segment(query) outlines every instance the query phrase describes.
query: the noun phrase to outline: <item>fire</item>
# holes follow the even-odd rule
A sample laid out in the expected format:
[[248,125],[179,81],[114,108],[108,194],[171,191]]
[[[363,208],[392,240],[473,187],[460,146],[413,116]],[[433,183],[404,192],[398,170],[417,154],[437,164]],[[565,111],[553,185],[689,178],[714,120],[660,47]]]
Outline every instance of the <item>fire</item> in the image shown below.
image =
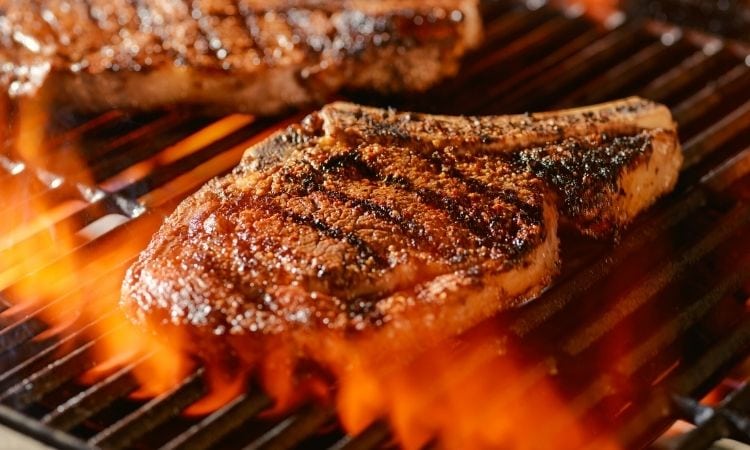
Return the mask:
[[[50,328],[34,338],[38,340],[46,340],[77,331],[84,324],[93,324],[87,336],[96,340],[91,354],[96,364],[82,376],[83,381],[93,382],[129,364],[134,364],[133,372],[140,382],[140,395],[152,396],[165,391],[180,381],[191,367],[191,360],[171,347],[168,339],[159,339],[136,328],[118,312],[118,294],[126,263],[134,257],[146,243],[147,237],[159,223],[155,220],[142,220],[130,234],[137,238],[112,242],[104,241],[87,249],[91,237],[81,232],[83,225],[75,220],[65,220],[87,205],[85,201],[72,199],[58,203],[53,195],[46,194],[64,188],[65,182],[79,187],[96,186],[87,172],[85,163],[68,155],[62,165],[62,175],[49,173],[45,168],[55,149],[47,148],[47,108],[42,100],[20,103],[14,116],[13,145],[10,160],[15,166],[14,177],[25,182],[10,181],[0,185],[0,195],[15,202],[16,207],[6,207],[0,231],[0,288],[13,305],[1,313],[6,318],[17,319],[29,314],[50,324]],[[29,190],[29,183],[41,185],[37,190]],[[74,174],[78,178],[67,180],[64,174]]]
[[[495,448],[529,449],[544,448],[579,448],[591,440],[595,430],[581,426],[569,403],[563,400],[549,380],[554,377],[554,361],[531,363],[518,356],[524,353],[522,349],[512,349],[502,330],[486,323],[467,335],[448,340],[426,351],[407,363],[371,364],[366,355],[359,355],[358,364],[339,373],[340,390],[336,402],[344,425],[351,433],[357,433],[378,418],[387,418],[399,442],[407,449],[421,448],[433,441],[439,441],[443,448],[468,448]],[[613,442],[604,448],[618,448]]]
[[[311,400],[335,405],[345,430],[356,434],[377,420],[388,420],[399,442],[407,449],[420,448],[436,439],[448,448],[547,448],[553,442],[556,448],[575,448],[592,438],[596,430],[584,427],[554,384],[555,361],[530,362],[524,349],[512,348],[505,336],[506,331],[489,323],[462,337],[446,340],[426,349],[404,349],[375,360],[370,347],[343,337],[334,337],[315,348],[299,348],[288,342],[270,342],[247,349],[247,337],[228,341],[239,357],[232,361],[203,361],[207,395],[183,412],[188,415],[205,415],[224,405],[257,381],[275,402],[266,415],[280,414]],[[2,183],[2,198],[22,200],[20,208],[7,208],[0,229],[0,289],[15,304],[1,313],[4,317],[16,319],[29,315],[42,319],[51,326],[35,338],[42,341],[85,331],[86,337],[95,341],[92,351],[94,365],[85,369],[80,382],[92,384],[128,367],[138,381],[139,389],[130,395],[136,398],[150,398],[173,388],[198,367],[191,353],[191,339],[178,329],[160,328],[158,333],[150,333],[130,323],[118,306],[120,287],[126,268],[144,247],[161,222],[162,215],[152,214],[130,220],[116,219],[106,237],[92,240],[102,232],[73,220],[64,220],[87,205],[81,201],[56,202],[41,193],[29,194],[23,184]],[[72,181],[40,172],[56,149],[47,147],[45,106],[41,103],[20,105],[11,162],[15,161],[17,173],[41,182],[47,191],[57,189]],[[215,123],[171,148],[104,181],[113,190],[250,122],[250,117],[236,115]],[[96,186],[83,160],[68,160],[63,174],[79,174],[73,183]],[[191,186],[196,180],[179,180],[180,185]],[[238,158],[242,148],[230,154]],[[150,199],[162,198],[152,193]]]

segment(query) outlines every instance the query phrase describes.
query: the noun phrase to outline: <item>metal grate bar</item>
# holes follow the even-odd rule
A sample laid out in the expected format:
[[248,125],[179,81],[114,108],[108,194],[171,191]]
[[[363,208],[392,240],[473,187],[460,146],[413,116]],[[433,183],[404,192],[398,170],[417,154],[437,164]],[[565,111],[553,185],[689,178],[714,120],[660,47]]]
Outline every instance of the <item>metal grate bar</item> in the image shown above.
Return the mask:
[[486,83],[494,80],[487,80],[488,77],[494,79],[498,73],[489,69],[503,67],[507,72],[507,66],[500,66],[508,62],[515,63],[518,58],[528,58],[540,47],[550,46],[550,38],[555,38],[558,34],[565,35],[568,30],[576,28],[577,22],[561,16],[557,16],[542,24],[529,30],[528,32],[504,46],[469,65],[461,76],[461,80],[477,78]]
[[[699,117],[705,117],[715,110],[730,97],[746,92],[750,85],[750,68],[742,62],[728,72],[720,77],[713,83],[708,85],[692,97],[676,106],[673,110],[673,114],[676,120],[681,126],[683,130],[694,125]],[[745,96],[739,95],[739,99]]]
[[[42,323],[40,316],[61,302],[65,301],[69,295],[75,295],[75,292],[62,297],[40,305],[35,304],[13,310],[6,310],[5,314],[13,313],[13,317],[20,317],[19,319],[13,320],[0,331],[0,351],[7,351],[12,349],[16,349],[30,339],[38,335],[48,327]],[[89,279],[82,283],[80,289],[83,292],[89,292],[95,295],[105,295],[109,293],[102,292],[101,281],[109,277],[116,276],[121,272],[129,265],[131,261],[124,261],[121,265],[99,277]],[[70,311],[72,317],[76,311]]]
[[477,51],[467,56],[466,63],[470,65],[482,60],[488,52],[491,52],[507,43],[509,41],[523,35],[545,21],[557,15],[550,7],[543,7],[531,11],[522,7],[518,7],[511,10],[496,20],[490,22],[485,25],[484,38],[484,45]]
[[703,160],[709,154],[713,152],[743,131],[750,128],[750,99],[738,108],[693,138],[685,144],[685,160],[683,164],[683,171],[691,168]]
[[8,194],[15,193],[16,195],[6,200],[0,208],[0,213],[14,210],[24,205],[46,199],[51,202],[60,203],[68,197],[79,197],[73,186],[69,185],[64,185],[61,183],[62,179],[42,169],[35,168],[35,169],[30,168],[28,163],[24,163],[24,169],[17,173],[13,174],[3,181],[4,188]]
[[266,395],[262,393],[255,394],[243,394],[208,416],[162,447],[162,450],[197,450],[206,449],[217,443],[229,433],[246,421],[254,417],[272,405],[272,400]]
[[542,298],[525,308],[513,322],[510,327],[513,332],[519,336],[524,336],[543,324],[577,297],[587,290],[594,284],[610,274],[614,268],[620,266],[628,257],[651,244],[658,238],[671,230],[699,208],[706,205],[705,193],[700,190],[695,190],[684,196],[682,200],[673,204],[668,208],[664,210],[656,217],[628,233],[606,258],[598,259],[595,263],[580,271],[571,278],[555,286]]
[[119,188],[114,194],[129,197],[139,197],[188,172],[192,169],[229,149],[242,144],[254,136],[266,126],[265,122],[253,122],[199,149],[192,153],[169,164],[165,164],[155,171],[151,171],[145,176]]
[[689,305],[674,318],[666,323],[656,333],[645,340],[619,360],[615,369],[622,374],[629,375],[644,366],[650,360],[654,358],[670,344],[674,342],[692,326],[705,316],[709,310],[723,298],[731,294],[740,288],[741,284],[750,278],[750,259],[737,262],[737,270],[728,277],[722,280],[707,293]]
[[90,170],[98,180],[103,180],[111,177],[125,169],[149,157],[156,152],[169,147],[189,136],[194,129],[206,126],[210,123],[210,119],[199,117],[186,122],[177,122],[162,130],[157,134],[150,132],[146,133],[135,142],[128,142],[127,151],[120,151],[93,164]]
[[149,401],[132,413],[113,425],[105,429],[88,441],[89,445],[111,449],[127,448],[133,445],[139,437],[154,429],[167,420],[180,414],[184,408],[198,400],[206,392],[202,380],[204,369],[199,369],[172,390]]
[[[547,297],[553,297],[547,302],[538,302],[526,308],[523,315],[512,327],[516,333],[524,334],[548,319],[554,312],[563,308],[567,303],[593,283],[607,275],[612,268],[618,265],[637,248],[643,248],[644,244],[665,231],[687,215],[699,207],[704,205],[705,199],[701,191],[693,191],[680,201],[676,202],[666,211],[660,215],[660,219],[652,219],[647,225],[661,224],[663,227],[648,229],[639,228],[631,231],[606,259],[598,261],[595,265],[578,273],[573,279],[556,288]],[[693,139],[684,146],[684,150],[687,155],[695,154],[694,161],[699,161],[725,141],[724,137],[738,132],[735,122],[724,120],[714,125],[712,134],[707,132]],[[735,114],[744,116],[744,109],[740,108]],[[709,179],[704,179],[703,183],[708,183]]]
[[584,329],[574,334],[563,346],[564,351],[571,355],[578,354],[584,350],[614,327],[620,321],[661,291],[679,274],[685,272],[687,268],[694,265],[714,249],[740,229],[750,222],[750,205],[739,205],[728,214],[720,219],[710,231],[697,242],[678,252],[679,257],[674,261],[661,264],[659,268],[646,279],[638,283],[636,288],[610,305],[607,311],[591,323],[587,324]]
[[512,111],[536,110],[545,107],[545,99],[553,99],[558,97],[558,92],[564,92],[588,74],[604,67],[622,55],[640,47],[646,43],[647,38],[642,29],[641,24],[632,22],[623,25],[561,63],[555,70],[551,70],[525,84],[522,88],[508,95],[503,100],[506,109]]
[[108,377],[94,384],[89,388],[60,405],[41,419],[41,423],[63,430],[69,430],[100,411],[114,401],[134,391],[138,386],[131,373],[139,362],[127,365]]
[[387,442],[392,439],[390,428],[386,422],[382,421],[376,421],[360,433],[355,436],[346,436],[331,447],[330,450],[362,450],[378,448],[383,448]]
[[675,397],[674,402],[677,408],[681,410],[683,417],[690,417],[697,427],[676,440],[671,448],[682,450],[698,450],[709,447],[713,443],[722,438],[736,437],[746,442],[750,440],[750,422],[747,417],[750,410],[750,387],[746,384],[732,393],[715,407],[704,406],[689,398]]
[[680,36],[674,44],[667,46],[660,41],[656,41],[645,47],[601,75],[582,85],[571,93],[565,96],[556,106],[562,108],[570,107],[581,104],[594,103],[609,99],[641,79],[646,75],[659,73],[668,67],[672,67],[675,62],[683,59],[684,55],[690,50],[689,44]]
[[175,203],[181,200],[187,195],[200,187],[213,177],[227,173],[236,166],[247,148],[262,140],[278,130],[302,119],[306,114],[302,113],[264,129],[246,141],[234,147],[226,149],[212,158],[195,167],[187,173],[182,174],[163,184],[140,197],[139,200],[150,207],[168,214],[173,208]]
[[[81,346],[77,345],[77,341],[83,336],[111,314],[109,314],[83,326],[70,333],[65,333],[52,344],[35,354],[30,358],[20,363],[12,369],[5,372],[0,375],[0,392],[5,391],[17,383],[19,379],[30,377],[35,373],[40,371],[49,365],[50,361],[54,361],[54,357],[60,354],[61,350],[73,345],[72,351]],[[86,342],[82,345],[86,346]]]
[[725,51],[720,43],[715,48],[701,49],[662,75],[656,78],[640,91],[641,96],[661,101],[671,100],[682,92],[688,91],[697,80],[702,80],[721,72],[732,58],[728,51]]
[[[648,442],[660,434],[664,427],[673,421],[677,413],[672,400],[673,395],[689,396],[699,390],[711,377],[733,362],[750,348],[750,322],[745,318],[739,326],[729,331],[722,340],[704,352],[701,358],[668,377],[664,382],[663,386],[670,386],[671,394],[660,390],[652,392],[646,404],[642,405],[633,415],[624,422],[618,433],[618,441],[626,448],[637,446],[639,442]],[[602,448],[603,442],[595,441],[587,448],[592,449]]]
[[56,449],[63,450],[92,450],[85,442],[62,431],[60,431],[36,421],[31,420],[26,416],[4,405],[0,404],[0,423],[34,438],[40,442],[51,446]]
[[144,212],[143,207],[136,202],[119,196],[107,195],[97,191],[90,199],[91,203],[75,210],[71,211],[56,222],[46,228],[30,234],[15,242],[10,246],[0,250],[0,255],[5,256],[16,254],[28,254],[23,248],[34,248],[33,243],[38,241],[45,233],[56,234],[63,233],[67,230],[75,229],[74,226],[84,227],[99,219],[107,214],[119,214],[131,218],[137,217]]
[[6,390],[0,398],[4,404],[9,404],[18,409],[25,409],[33,402],[85,371],[94,367],[97,362],[91,356],[90,352],[94,345],[94,341],[90,341],[51,363],[43,369],[25,378],[20,382]]
[[499,81],[507,78],[515,74],[516,70],[509,70],[510,65],[519,70],[535,62],[534,54],[541,53],[543,49],[553,48],[556,40],[567,40],[578,28],[591,25],[582,20],[564,20],[548,7],[543,7],[531,12],[524,8],[519,7],[495,22],[489,22],[487,34],[495,37],[489,37],[481,48],[467,56],[463,62],[461,71],[455,78],[444,83],[430,92],[431,101],[427,103],[421,102],[415,109],[430,111],[442,111],[449,110],[459,112],[471,111],[471,103],[479,99],[468,98],[465,94],[466,86],[485,86],[489,88]]
[[[653,33],[634,22],[610,32],[596,29],[580,19],[565,19],[546,6],[532,12],[518,8],[509,11],[498,6],[488,27],[489,45],[467,60],[467,70],[442,93],[449,107],[494,112],[498,108],[517,111],[537,109],[554,97],[568,104],[616,95],[649,77],[657,77],[644,91],[681,102],[676,111],[685,121],[685,136],[693,136],[686,146],[691,168],[690,180],[701,175],[701,188],[676,193],[640,220],[642,224],[628,233],[613,253],[591,255],[584,268],[556,286],[541,299],[509,318],[517,339],[535,340],[537,333],[559,325],[571,326],[557,314],[589,287],[609,277],[616,268],[663,236],[683,230],[698,210],[714,204],[717,196],[746,174],[744,150],[728,162],[713,161],[745,143],[736,141],[748,127],[746,88],[750,86],[747,67],[732,53],[720,48],[714,53],[694,50],[695,43],[688,35],[670,47],[653,40]],[[137,198],[155,209],[74,250],[71,256],[102,248],[130,235],[148,236],[174,204],[208,179],[233,167],[247,144],[268,135],[270,122],[247,124],[203,145],[170,152],[166,146],[182,144],[191,135],[217,123],[206,117],[192,117],[164,111],[126,129],[112,145],[93,145],[98,139],[111,140],[111,133],[98,131],[117,123],[120,118],[99,117],[57,137],[59,144],[81,138],[89,158],[101,160],[95,165],[97,178],[122,197]],[[600,347],[616,327],[637,317],[644,302],[694,274],[695,261],[710,262],[715,254],[722,253],[748,220],[732,221],[748,210],[741,204],[726,211],[720,203],[713,211],[722,219],[706,235],[685,238],[683,245],[689,251],[665,266],[662,270],[644,277],[648,282],[618,300],[624,305],[598,332],[586,333],[597,326],[590,318],[570,341],[581,344],[557,362],[566,369]],[[741,279],[746,262],[734,273],[719,278],[708,294],[684,300],[687,307],[623,356],[612,374],[596,383],[575,386],[575,412],[581,416],[598,412],[609,396],[610,378],[624,375],[652,376],[651,366],[643,375],[638,369],[668,361],[665,350],[683,339]],[[114,448],[130,447],[159,432],[189,404],[204,394],[198,371],[184,381],[180,388],[142,405],[136,411],[99,432],[88,444]],[[270,404],[266,396],[245,394],[197,422],[168,442],[166,448],[207,448],[215,446]],[[129,366],[74,396],[42,418],[43,423],[71,430],[117,399],[134,389]],[[331,410],[310,406],[275,424],[248,448],[289,448],[301,445],[334,417]],[[75,372],[43,382],[50,369],[46,364],[60,347],[48,343],[48,352],[36,362],[26,358],[27,369],[14,373],[6,397],[28,406]],[[388,426],[379,421],[357,437],[345,437],[335,448],[374,448],[390,441]],[[116,197],[108,197],[65,217],[61,223],[91,222],[118,205]],[[10,323],[0,334],[31,348],[30,338],[41,331],[39,325],[27,320]],[[525,378],[529,390],[546,375],[542,369]],[[705,80],[718,73],[724,74],[716,83],[693,94]],[[41,381],[42,391],[25,394],[20,386]],[[76,351],[83,355],[90,342],[79,345],[64,361],[77,361]],[[39,186],[39,199],[56,199],[43,182]],[[644,426],[653,428],[675,414],[671,411]],[[156,129],[164,134],[162,142],[150,143]],[[681,65],[668,71],[666,66],[687,55]],[[478,93],[466,99],[457,95],[468,89]],[[78,341],[84,334],[64,338],[68,344]],[[513,74],[503,75],[503,67],[517,67]],[[137,171],[153,164],[158,170]],[[658,384],[667,387],[674,376]],[[714,123],[726,111],[727,118]]]
[[35,336],[48,327],[35,317],[29,320],[25,318],[15,322],[7,326],[0,331],[0,353],[16,348],[22,344]]
[[102,161],[114,155],[116,156],[121,154],[125,151],[130,151],[133,147],[137,147],[139,142],[145,141],[154,135],[159,135],[179,125],[187,114],[176,111],[172,111],[167,113],[163,113],[144,123],[136,123],[137,127],[133,129],[124,128],[125,134],[120,135],[121,130],[117,130],[113,133],[109,134],[104,130],[97,129],[100,133],[105,144],[103,145],[86,145],[86,139],[82,147],[88,160],[98,160]]
[[[576,418],[581,423],[584,416],[590,414],[596,414],[597,406],[608,397],[617,392],[615,379],[625,376],[629,379],[636,370],[652,362],[652,358],[658,357],[673,339],[673,333],[677,330],[684,331],[703,316],[695,315],[709,307],[748,278],[748,273],[743,268],[750,268],[750,260],[745,257],[745,261],[738,266],[738,270],[727,279],[720,282],[702,299],[697,302],[694,307],[690,307],[673,322],[668,322],[651,338],[636,346],[622,357],[617,359],[614,368],[619,372],[614,374],[607,373],[592,381],[577,380],[584,385],[582,392],[570,400],[565,413],[559,416],[549,415],[545,418],[545,428],[538,432],[544,432],[551,439],[563,430],[572,425]],[[581,366],[580,358],[590,364],[592,359],[583,356],[583,352],[599,338],[598,334],[588,332],[592,325],[584,325],[582,330],[576,326],[578,333],[563,348],[575,358],[565,361],[559,358],[555,364],[557,377],[577,377],[575,368]],[[519,396],[518,405],[509,405],[508,409],[520,408],[524,398],[533,394],[535,387],[530,385],[525,394]],[[734,237],[739,239],[748,229],[737,231]],[[577,336],[581,342],[579,346],[571,349],[570,342],[576,343]],[[615,328],[615,324],[606,324],[610,331]],[[616,312],[623,303],[618,303],[613,307]],[[750,208],[745,208],[742,212],[746,217]],[[606,345],[595,350],[600,352],[607,348]],[[628,296],[639,299],[644,297],[629,294]],[[669,277],[670,284],[678,277]],[[726,244],[731,246],[734,241],[729,239]],[[687,278],[689,274],[683,273],[681,278]],[[650,284],[647,280],[636,291],[642,286]],[[607,314],[614,309],[607,309]],[[657,275],[655,279],[663,279]]]
[[50,148],[56,148],[70,142],[76,142],[89,132],[93,132],[110,129],[109,126],[115,124],[120,124],[125,116],[124,112],[117,110],[110,110],[89,120],[77,126],[68,127],[58,133],[52,133],[47,143]]
[[710,186],[713,191],[721,191],[729,189],[731,185],[738,181],[743,177],[750,173],[750,146],[744,150],[726,161],[703,177],[700,181],[703,184]]
[[592,28],[573,39],[566,40],[565,44],[541,57],[536,60],[512,73],[505,74],[492,85],[488,87],[486,95],[478,96],[474,99],[470,98],[467,111],[474,112],[479,111],[484,114],[497,113],[493,109],[498,104],[502,105],[505,101],[498,101],[503,97],[510,94],[514,88],[524,89],[527,85],[547,71],[552,71],[554,67],[562,63],[568,58],[590,45],[602,36],[600,29]]
[[284,450],[293,448],[305,439],[316,432],[326,424],[335,418],[335,412],[331,409],[314,406],[310,406],[282,421],[258,439],[243,449],[246,450]]

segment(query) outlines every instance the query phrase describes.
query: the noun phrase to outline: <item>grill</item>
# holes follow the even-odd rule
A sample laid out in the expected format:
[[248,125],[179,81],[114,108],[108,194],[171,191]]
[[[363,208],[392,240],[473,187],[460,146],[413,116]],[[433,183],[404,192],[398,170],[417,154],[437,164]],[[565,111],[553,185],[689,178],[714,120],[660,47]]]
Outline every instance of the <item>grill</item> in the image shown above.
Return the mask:
[[[562,277],[539,300],[490,321],[507,330],[507,340],[534,351],[524,362],[524,376],[503,382],[523,385],[530,396],[541,379],[554,378],[568,404],[571,418],[600,429],[589,448],[600,448],[613,437],[626,448],[648,447],[678,418],[697,425],[688,433],[667,442],[670,449],[706,448],[722,437],[750,443],[750,389],[741,383],[713,406],[700,402],[750,351],[750,209],[750,50],[742,44],[656,21],[615,17],[606,28],[592,24],[577,8],[561,11],[535,1],[520,5],[489,1],[485,5],[486,43],[466,59],[462,74],[427,95],[393,99],[349,96],[355,100],[389,104],[407,109],[456,114],[498,114],[559,108],[636,94],[669,104],[679,124],[686,160],[677,190],[642,216],[615,244],[564,236]],[[61,229],[76,227],[78,240],[71,254],[24,270],[57,273],[69,258],[91,259],[99,274],[78,287],[94,296],[118,296],[116,281],[136,255],[118,253],[118,242],[145,242],[179,201],[211,178],[231,170],[246,147],[301,116],[272,120],[236,115],[218,117],[193,110],[168,110],[145,114],[113,112],[87,117],[55,110],[45,146],[56,151],[41,167],[10,152],[10,138],[0,159],[0,185],[14,186],[25,194],[2,208],[13,208],[33,199],[46,199],[58,205],[54,222],[40,230],[24,230],[0,255]],[[0,423],[56,448],[243,448],[252,449],[311,448],[362,449],[395,446],[388,423],[378,420],[357,436],[345,434],[331,406],[311,403],[273,420],[261,415],[273,401],[259,389],[250,390],[209,415],[196,418],[180,414],[207,391],[200,367],[167,393],[144,401],[131,398],[137,387],[132,374],[139,360],[92,384],[79,382],[79,375],[96,364],[90,328],[101,316],[55,334],[40,319],[44,308],[18,311],[10,305],[6,288],[0,301],[5,311],[0,319]],[[66,161],[73,154],[88,161],[94,180],[66,170]],[[539,431],[553,437],[567,422],[553,417],[539,423]],[[508,406],[509,415],[523,402]]]

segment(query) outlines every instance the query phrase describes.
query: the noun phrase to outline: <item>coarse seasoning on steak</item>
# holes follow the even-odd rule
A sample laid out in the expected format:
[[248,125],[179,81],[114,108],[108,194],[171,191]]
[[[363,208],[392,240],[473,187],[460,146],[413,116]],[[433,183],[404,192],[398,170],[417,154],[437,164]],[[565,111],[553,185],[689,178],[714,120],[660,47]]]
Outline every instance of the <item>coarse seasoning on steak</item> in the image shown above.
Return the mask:
[[187,329],[191,334],[222,337],[247,346],[265,337],[280,337],[307,347],[321,346],[331,336],[356,341],[405,346],[458,333],[496,312],[522,304],[538,295],[551,281],[559,267],[557,223],[560,217],[587,235],[604,236],[624,227],[641,211],[674,187],[683,158],[668,108],[637,97],[590,107],[547,113],[489,117],[451,117],[399,112],[336,102],[250,148],[233,174],[213,180],[178,206],[128,273],[122,290],[122,305],[134,320]]
[[194,103],[264,115],[273,114],[312,103],[320,103],[340,89],[364,89],[385,92],[421,91],[456,72],[461,55],[479,42],[482,27],[476,0],[37,0],[0,0],[0,87],[12,97],[37,96],[91,110],[115,107],[145,109],[178,103]]

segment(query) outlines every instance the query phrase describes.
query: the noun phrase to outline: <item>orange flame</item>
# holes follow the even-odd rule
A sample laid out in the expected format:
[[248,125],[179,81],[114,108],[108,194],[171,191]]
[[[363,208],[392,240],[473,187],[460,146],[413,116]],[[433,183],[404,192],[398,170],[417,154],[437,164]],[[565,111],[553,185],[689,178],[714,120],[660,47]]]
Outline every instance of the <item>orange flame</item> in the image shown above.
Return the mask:
[[[61,188],[65,182],[94,186],[83,161],[77,160],[71,155],[65,155],[63,174],[83,175],[84,179],[66,180],[45,170],[54,149],[46,148],[47,108],[43,101],[27,101],[19,104],[14,135],[15,139],[12,157],[17,161],[15,176],[27,183],[8,182],[0,185],[0,195],[17,203],[18,208],[6,208],[0,238],[0,287],[15,304],[1,313],[6,317],[20,317],[24,314],[32,314],[52,326],[34,338],[41,341],[74,329],[84,323],[94,323],[92,334],[96,341],[92,354],[97,364],[83,375],[83,380],[93,382],[147,356],[133,371],[141,385],[141,392],[151,396],[165,391],[180,381],[190,367],[190,360],[167,343],[137,329],[117,311],[118,295],[124,269],[123,263],[132,259],[145,244],[145,238],[102,244],[93,249],[82,248],[90,239],[80,231],[82,224],[66,219],[86,205],[83,200],[70,200],[59,204],[44,194]],[[40,184],[40,189],[29,190],[28,182]],[[143,223],[142,228],[156,227],[153,219],[150,224]]]
[[[468,336],[448,340],[426,351],[407,364],[370,364],[366,355],[360,355],[358,364],[342,369],[338,376],[339,388],[337,406],[344,426],[350,433],[358,433],[378,418],[387,418],[400,444],[406,449],[416,449],[436,440],[445,448],[498,448],[533,449],[554,447],[560,449],[579,448],[592,439],[596,430],[580,426],[570,405],[563,400],[550,380],[554,378],[554,362],[548,361],[530,365],[513,357],[501,331],[483,325]],[[604,448],[618,448],[613,442]]]
[[[245,337],[229,342],[239,356],[232,364],[205,360],[208,395],[184,411],[189,415],[204,415],[222,406],[247,389],[248,380],[257,379],[276,403],[269,414],[279,414],[310,400],[334,402],[346,431],[357,433],[378,419],[388,419],[400,443],[406,448],[419,448],[437,438],[446,448],[545,448],[554,443],[555,448],[576,448],[591,437],[593,431],[583,427],[549,380],[554,362],[530,365],[512,358],[500,331],[486,326],[466,337],[451,340],[417,354],[392,354],[387,361],[375,361],[364,346],[343,338],[331,337],[331,342],[321,343],[320,348],[301,350],[286,342],[270,342],[249,347]],[[126,266],[145,246],[161,220],[148,215],[128,223],[129,232],[114,239],[98,239],[89,247],[90,235],[80,233],[81,223],[59,222],[83,207],[78,203],[55,204],[41,195],[28,195],[22,186],[0,184],[3,198],[17,199],[26,194],[23,207],[5,211],[6,219],[0,227],[0,286],[16,304],[1,314],[10,318],[32,313],[52,326],[36,338],[45,340],[86,326],[96,343],[92,353],[97,365],[83,373],[82,382],[93,383],[129,366],[140,384],[134,398],[152,397],[175,387],[194,367],[189,340],[180,330],[160,328],[158,337],[132,325],[118,307],[120,286]],[[156,156],[118,174],[104,183],[115,189],[250,122],[248,116],[230,116]],[[45,148],[46,109],[41,104],[26,104],[21,106],[15,148],[18,158],[29,165],[20,169],[30,171],[43,167],[53,149]],[[85,162],[67,161],[66,173],[86,173]],[[50,189],[61,182],[53,178],[41,181]],[[196,181],[177,180],[187,191]],[[152,199],[161,199],[159,192],[150,194]],[[77,181],[94,185],[91,178]]]

